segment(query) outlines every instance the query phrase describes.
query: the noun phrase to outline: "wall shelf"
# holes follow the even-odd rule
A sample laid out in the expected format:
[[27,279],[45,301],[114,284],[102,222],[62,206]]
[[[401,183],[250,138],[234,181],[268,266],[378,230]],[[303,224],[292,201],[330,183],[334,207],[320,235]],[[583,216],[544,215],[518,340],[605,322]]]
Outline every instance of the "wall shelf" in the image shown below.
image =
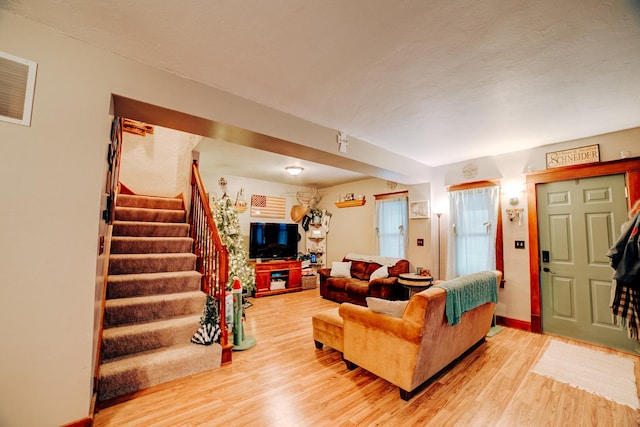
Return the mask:
[[353,200],[341,202],[336,202],[334,203],[336,207],[341,208],[353,207],[362,206],[366,203],[365,199],[361,200]]

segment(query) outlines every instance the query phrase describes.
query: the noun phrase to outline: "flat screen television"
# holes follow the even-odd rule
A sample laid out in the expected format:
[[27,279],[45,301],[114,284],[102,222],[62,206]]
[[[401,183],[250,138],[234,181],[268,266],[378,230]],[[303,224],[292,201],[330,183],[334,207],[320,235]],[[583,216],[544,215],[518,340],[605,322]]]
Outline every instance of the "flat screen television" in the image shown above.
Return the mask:
[[298,231],[298,225],[294,223],[274,223],[250,222],[249,258],[253,259],[284,259],[295,258],[298,253],[298,242],[300,237]]

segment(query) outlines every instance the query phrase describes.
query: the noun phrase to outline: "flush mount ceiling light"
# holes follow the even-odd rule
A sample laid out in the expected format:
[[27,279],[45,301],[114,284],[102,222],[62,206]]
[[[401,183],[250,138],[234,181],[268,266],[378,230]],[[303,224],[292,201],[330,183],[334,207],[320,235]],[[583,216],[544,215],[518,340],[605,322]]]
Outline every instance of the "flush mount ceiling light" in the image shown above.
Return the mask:
[[302,167],[298,166],[289,166],[284,169],[290,174],[290,175],[295,176],[299,175],[304,169]]

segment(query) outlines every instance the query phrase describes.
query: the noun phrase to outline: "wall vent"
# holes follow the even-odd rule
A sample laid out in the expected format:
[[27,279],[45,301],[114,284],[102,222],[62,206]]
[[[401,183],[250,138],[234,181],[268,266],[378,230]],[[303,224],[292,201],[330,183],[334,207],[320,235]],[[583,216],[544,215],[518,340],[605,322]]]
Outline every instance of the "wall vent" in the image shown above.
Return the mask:
[[30,126],[36,75],[37,63],[2,52],[0,52],[0,120],[23,125]]

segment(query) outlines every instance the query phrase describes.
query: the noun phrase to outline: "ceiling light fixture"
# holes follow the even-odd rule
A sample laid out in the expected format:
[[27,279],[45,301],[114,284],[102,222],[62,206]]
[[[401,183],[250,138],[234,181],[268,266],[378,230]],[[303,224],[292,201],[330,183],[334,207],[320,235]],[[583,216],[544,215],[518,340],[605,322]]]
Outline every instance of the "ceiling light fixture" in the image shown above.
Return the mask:
[[284,169],[291,175],[294,176],[300,175],[299,174],[305,169],[299,166],[289,166]]

